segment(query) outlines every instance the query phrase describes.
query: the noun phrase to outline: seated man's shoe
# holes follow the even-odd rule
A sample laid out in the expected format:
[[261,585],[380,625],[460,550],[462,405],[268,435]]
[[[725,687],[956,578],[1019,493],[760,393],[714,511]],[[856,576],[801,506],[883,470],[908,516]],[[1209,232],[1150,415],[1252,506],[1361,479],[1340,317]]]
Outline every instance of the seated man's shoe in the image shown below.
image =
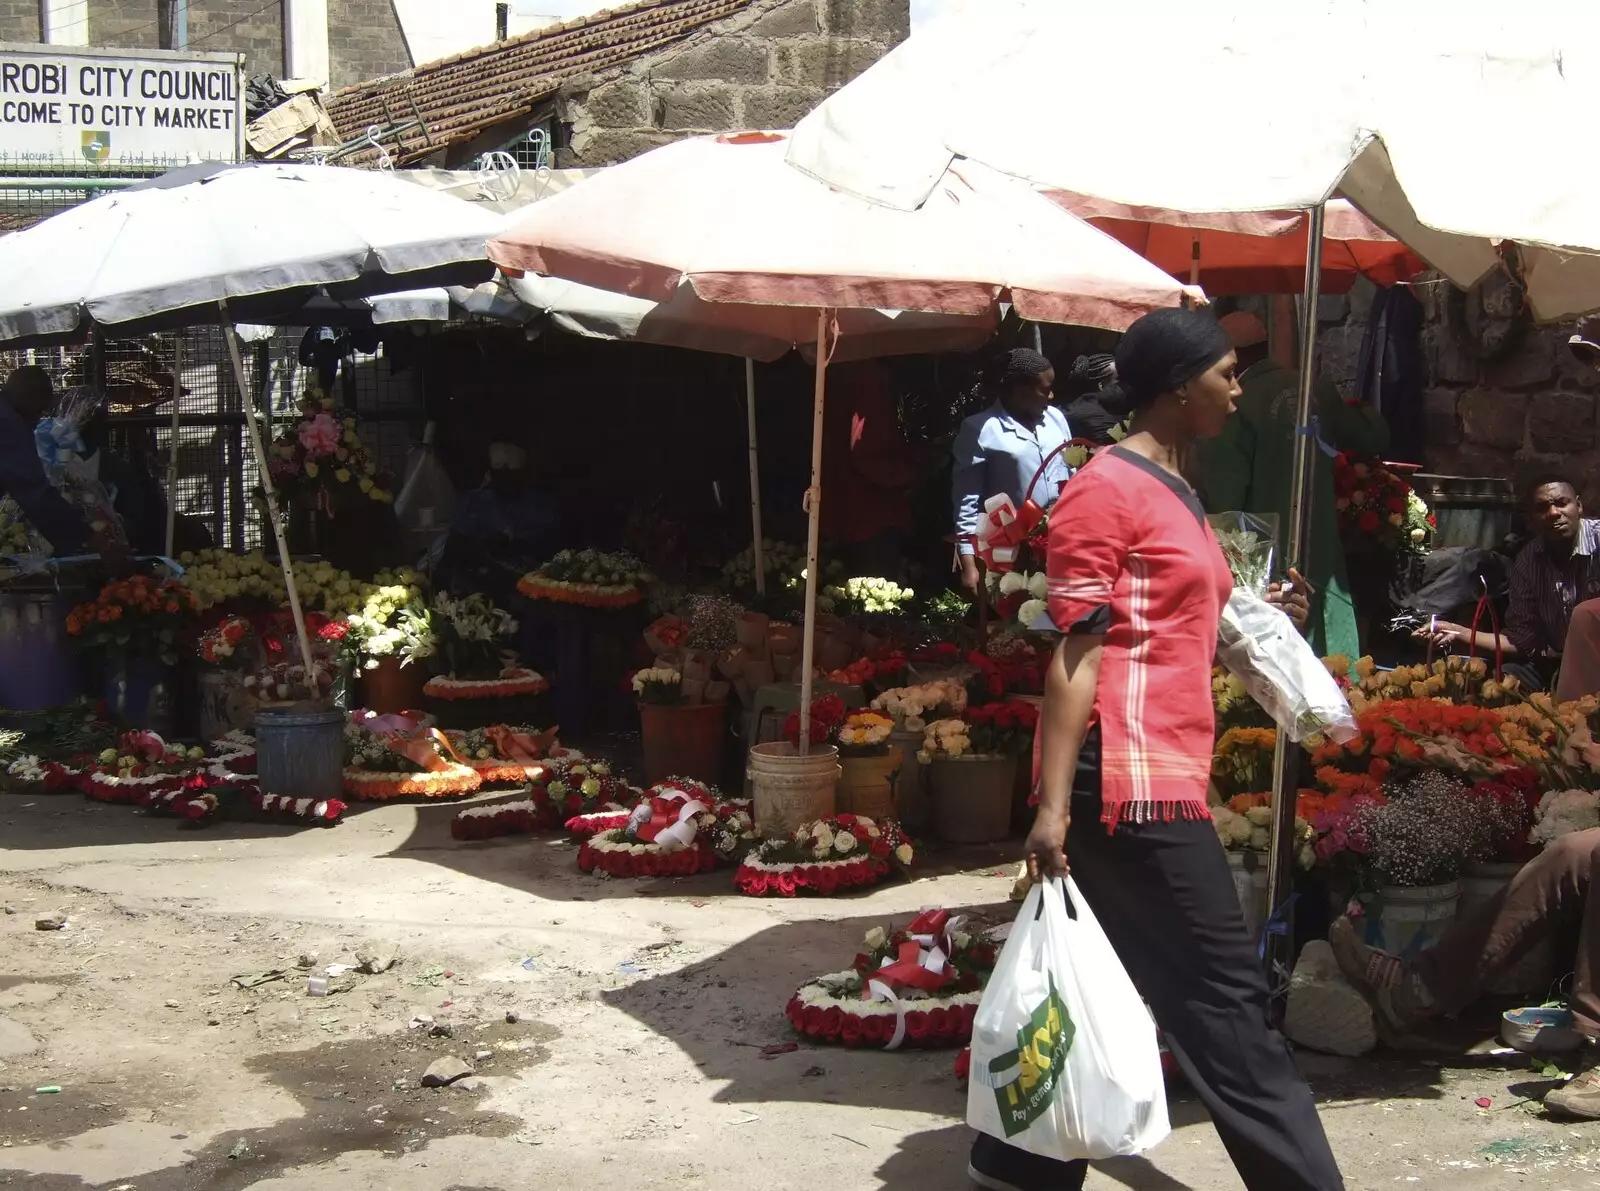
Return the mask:
[[967,1175],[975,1185],[988,1191],[1081,1191],[1083,1175],[1067,1164],[1040,1157],[980,1133],[973,1142]]
[[1546,1109],[1563,1115],[1589,1120],[1600,1120],[1600,1066],[1595,1066],[1577,1074],[1564,1086],[1546,1094],[1543,1102]]
[[1398,957],[1364,944],[1349,919],[1341,917],[1330,930],[1329,941],[1344,977],[1373,1005],[1379,1035],[1387,1044],[1403,1046],[1408,1035],[1439,1014],[1433,998],[1419,975]]

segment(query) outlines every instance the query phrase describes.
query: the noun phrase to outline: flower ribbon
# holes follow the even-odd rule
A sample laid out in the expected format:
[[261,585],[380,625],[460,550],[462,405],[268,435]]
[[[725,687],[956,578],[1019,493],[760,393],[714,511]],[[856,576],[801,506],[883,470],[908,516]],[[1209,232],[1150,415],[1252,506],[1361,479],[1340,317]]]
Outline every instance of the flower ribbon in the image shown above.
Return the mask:
[[515,731],[503,725],[495,725],[485,729],[485,735],[494,745],[501,758],[517,764],[532,765],[545,759],[549,746],[558,738],[559,725],[536,735]]
[[997,494],[986,501],[977,526],[976,551],[989,570],[999,572],[1011,571],[1017,560],[1020,546],[1044,518],[1044,511],[1030,499],[1025,502],[1020,513],[1009,495]]
[[863,1000],[888,1002],[896,1011],[895,1031],[885,1049],[898,1049],[905,1040],[908,1002],[922,999],[950,984],[956,974],[949,968],[949,955],[953,948],[951,936],[966,918],[953,916],[943,909],[924,909],[908,926],[906,940],[900,944],[895,956],[887,957],[867,981],[863,993]]
[[710,811],[704,803],[696,799],[686,799],[677,811],[676,820],[669,815],[658,815],[650,801],[644,802],[635,808],[630,817],[628,826],[639,838],[667,850],[691,847],[699,830],[694,816]]
[[416,736],[389,735],[386,739],[386,743],[391,751],[409,760],[425,771],[436,772],[446,769],[450,764],[450,758],[461,764],[453,747],[437,728],[432,728]]

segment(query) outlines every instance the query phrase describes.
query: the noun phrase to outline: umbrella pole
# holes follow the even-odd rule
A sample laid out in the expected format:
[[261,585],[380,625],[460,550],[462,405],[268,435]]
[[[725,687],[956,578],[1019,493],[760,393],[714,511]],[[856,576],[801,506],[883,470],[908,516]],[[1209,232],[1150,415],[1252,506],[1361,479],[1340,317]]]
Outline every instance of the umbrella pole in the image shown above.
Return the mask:
[[[1300,331],[1298,393],[1290,505],[1285,556],[1291,566],[1304,570],[1307,566],[1312,472],[1318,447],[1311,431],[1318,301],[1320,290],[1325,208],[1320,204],[1309,212],[1304,301]],[[1269,853],[1268,909],[1273,918],[1286,914],[1286,902],[1292,888],[1299,751],[1279,729],[1274,759],[1273,816]],[[1290,967],[1294,951],[1286,920],[1267,936],[1266,956],[1269,974]]]
[[806,495],[808,518],[808,538],[801,668],[802,672],[799,715],[799,754],[808,755],[815,644],[815,624],[819,568],[821,476],[826,373],[829,354],[828,335],[829,310],[818,310],[814,393],[811,483]]
[[765,596],[764,553],[756,410],[754,359],[746,357],[745,364],[748,451],[749,459],[755,588],[758,596]]
[[176,505],[178,474],[178,457],[180,441],[180,408],[182,391],[183,337],[181,332],[174,338],[174,350],[171,431],[167,472],[167,502],[165,536],[165,553],[168,558],[175,557]]
[[308,688],[313,697],[317,694],[314,672],[314,662],[304,616],[295,581],[290,554],[283,530],[282,521],[275,507],[273,485],[261,436],[253,397],[247,384],[237,337],[229,319],[226,302],[218,303],[224,326],[223,334],[229,350],[230,359],[246,420],[252,448],[266,500],[268,515],[274,534],[292,616],[299,642]]

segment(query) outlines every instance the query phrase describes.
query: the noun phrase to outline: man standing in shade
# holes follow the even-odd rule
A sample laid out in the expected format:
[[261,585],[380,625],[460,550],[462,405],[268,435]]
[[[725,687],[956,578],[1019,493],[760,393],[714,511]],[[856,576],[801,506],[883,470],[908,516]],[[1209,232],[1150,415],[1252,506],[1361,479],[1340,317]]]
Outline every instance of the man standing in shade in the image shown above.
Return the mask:
[[[1268,357],[1266,328],[1257,316],[1236,311],[1220,320],[1238,355],[1242,395],[1221,436],[1197,443],[1193,475],[1208,514],[1237,511],[1277,515],[1279,557],[1287,544],[1294,453],[1299,376]],[[1319,655],[1359,656],[1359,639],[1338,525],[1330,459],[1323,446],[1360,455],[1379,455],[1388,448],[1389,430],[1380,415],[1368,405],[1344,402],[1334,384],[1319,377],[1313,389],[1316,443],[1308,543],[1308,579],[1319,594],[1307,635]]]

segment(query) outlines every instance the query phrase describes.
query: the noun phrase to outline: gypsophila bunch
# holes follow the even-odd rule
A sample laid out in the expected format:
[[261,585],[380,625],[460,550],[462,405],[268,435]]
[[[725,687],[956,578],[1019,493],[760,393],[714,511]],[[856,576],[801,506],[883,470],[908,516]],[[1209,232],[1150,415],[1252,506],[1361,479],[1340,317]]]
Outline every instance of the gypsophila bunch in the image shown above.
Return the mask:
[[687,648],[706,650],[719,653],[733,647],[736,642],[736,618],[743,611],[732,600],[722,595],[688,595],[680,602],[681,617],[688,624]]
[[1443,884],[1456,880],[1467,865],[1485,858],[1486,833],[1480,815],[1467,795],[1465,782],[1435,770],[1389,787],[1390,802],[1367,807],[1358,812],[1373,866],[1387,883],[1405,888]]

